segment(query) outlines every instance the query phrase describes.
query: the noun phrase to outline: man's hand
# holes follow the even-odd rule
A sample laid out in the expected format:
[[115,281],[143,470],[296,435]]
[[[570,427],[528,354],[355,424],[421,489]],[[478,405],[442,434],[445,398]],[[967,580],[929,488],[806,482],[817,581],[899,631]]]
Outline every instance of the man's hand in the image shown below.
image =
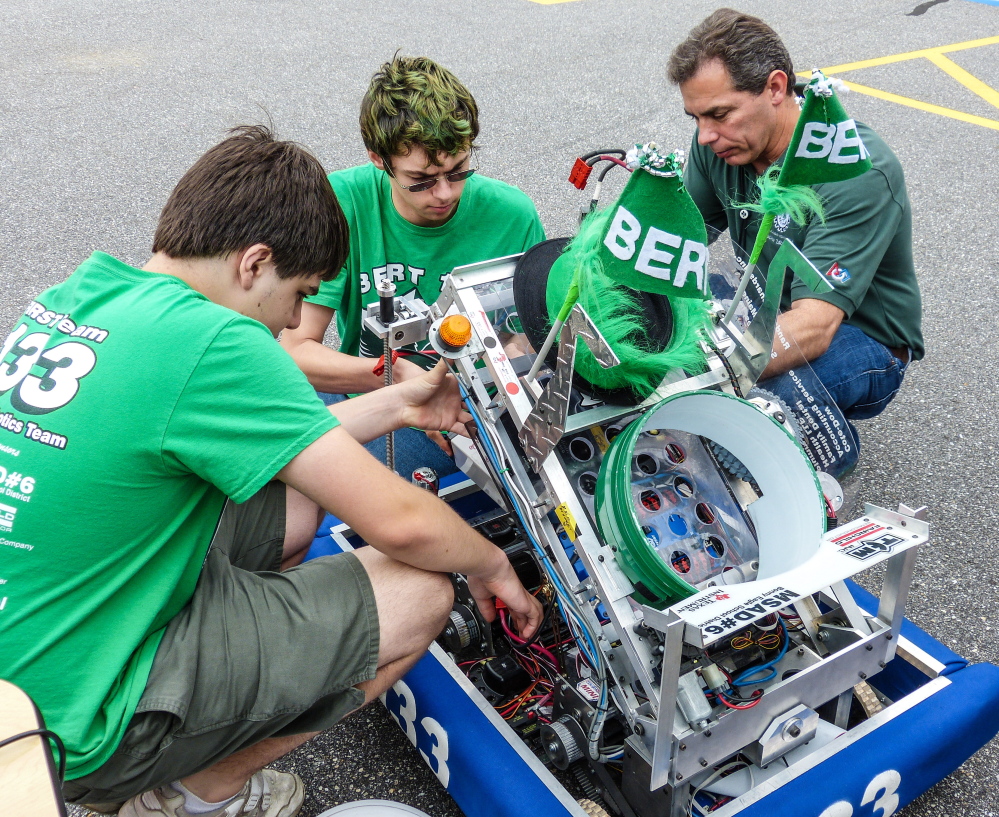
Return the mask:
[[513,627],[520,637],[527,640],[534,636],[543,621],[543,609],[539,601],[524,588],[508,561],[504,574],[498,577],[487,579],[468,576],[469,589],[483,617],[490,622],[496,618],[494,598],[502,600],[509,610],[513,620]]
[[471,415],[463,409],[457,380],[448,371],[446,362],[442,360],[431,370],[394,386],[402,402],[400,427],[410,426],[431,431],[449,431],[467,436],[464,424],[471,420]]
[[[423,368],[404,357],[400,356],[393,365],[393,383],[400,383],[421,377],[426,372]],[[371,365],[374,366],[374,361]]]
[[449,439],[442,432],[427,430],[425,433],[428,438],[433,442],[448,456],[453,458],[454,456],[453,447]]

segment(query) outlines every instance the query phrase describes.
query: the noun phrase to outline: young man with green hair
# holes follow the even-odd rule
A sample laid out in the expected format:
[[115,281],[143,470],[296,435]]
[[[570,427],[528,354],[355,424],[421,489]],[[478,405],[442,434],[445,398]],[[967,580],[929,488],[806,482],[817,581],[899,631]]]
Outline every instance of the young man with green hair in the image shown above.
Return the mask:
[[[382,377],[372,371],[383,352],[381,341],[361,327],[364,308],[377,299],[376,284],[386,276],[396,284],[398,296],[413,292],[430,304],[440,295],[442,279],[458,266],[523,252],[545,238],[534,204],[519,189],[476,173],[474,152],[479,129],[477,104],[469,91],[451,72],[427,57],[396,56],[374,75],[360,107],[360,131],[371,162],[330,174],[329,179],[348,220],[351,247],[343,271],[304,304],[300,327],[283,333],[281,341],[318,392],[338,395],[372,391],[383,385]],[[404,357],[395,363],[394,380],[404,380],[418,375],[422,367]],[[433,457],[435,448],[397,434],[397,450],[416,444],[420,457]],[[323,345],[323,338],[335,314],[340,341],[339,352]],[[448,461],[437,452],[437,460],[415,463],[447,468]]]
[[[0,609],[0,676],[24,689],[66,746],[65,799],[128,817],[295,817],[303,802],[302,780],[264,767],[387,689],[415,663],[443,627],[453,604],[449,572],[467,573],[475,596],[491,616],[493,594],[508,604],[525,637],[535,631],[543,615],[502,552],[463,523],[442,501],[385,470],[359,444],[402,426],[451,428],[464,419],[456,384],[443,367],[341,405],[331,413],[274,338],[299,322],[302,300],[341,268],[346,252],[346,223],[319,162],[295,143],[276,141],[264,127],[243,128],[205,154],[180,180],[161,215],[150,259],[140,270],[97,252],[65,280],[32,300],[0,350],[0,410],[3,418],[0,468],[11,491],[0,547],[4,581]],[[302,562],[316,531],[321,507],[335,512],[371,545],[354,552]]]

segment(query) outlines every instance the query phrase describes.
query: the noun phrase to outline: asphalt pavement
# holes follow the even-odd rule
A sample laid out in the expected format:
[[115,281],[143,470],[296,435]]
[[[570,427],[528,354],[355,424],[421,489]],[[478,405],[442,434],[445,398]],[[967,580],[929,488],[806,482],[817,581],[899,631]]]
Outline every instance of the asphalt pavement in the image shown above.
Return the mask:
[[[366,159],[357,130],[357,106],[372,72],[396,51],[431,56],[453,69],[475,94],[482,112],[480,170],[519,186],[534,199],[550,236],[572,234],[580,195],[565,181],[574,156],[589,150],[652,140],[664,147],[687,147],[692,131],[676,91],[664,78],[669,50],[716,5],[708,2],[468,0],[454,2],[311,0],[146,0],[25,0],[4,6],[0,48],[0,327],[10,327],[33,295],[63,278],[97,248],[138,266],[146,261],[159,209],[181,174],[232,125],[271,121],[280,136],[307,144],[331,171]],[[897,152],[905,169],[915,218],[915,251],[923,295],[927,358],[911,366],[900,395],[882,416],[860,424],[863,449],[857,479],[859,501],[928,506],[933,540],[919,558],[907,612],[911,620],[970,660],[999,662],[996,585],[999,581],[998,373],[996,156],[999,145],[999,43],[948,52],[944,61],[920,57],[842,71],[843,77],[884,93],[851,93],[842,99],[849,113],[873,126]],[[737,7],[767,19],[785,39],[799,70],[844,65],[999,35],[999,6],[966,0],[811,3],[744,1]],[[303,774],[310,789],[303,817],[312,817],[343,801],[389,796],[440,817],[461,813],[380,708],[355,716],[283,761]],[[980,816],[999,814],[999,746],[994,742],[901,813],[907,817]]]

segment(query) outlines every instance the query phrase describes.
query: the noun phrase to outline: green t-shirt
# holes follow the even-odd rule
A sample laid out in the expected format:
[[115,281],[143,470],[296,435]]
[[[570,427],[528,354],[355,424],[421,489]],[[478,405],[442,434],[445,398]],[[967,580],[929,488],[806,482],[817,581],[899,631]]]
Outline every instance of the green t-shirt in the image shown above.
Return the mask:
[[391,275],[400,296],[416,290],[424,301],[430,305],[439,297],[443,278],[458,266],[520,253],[545,239],[544,232],[533,203],[521,190],[500,181],[475,174],[467,180],[456,212],[443,226],[422,228],[405,220],[392,204],[390,183],[387,174],[370,163],[330,174],[329,179],[346,216],[350,231],[350,252],[344,268],[332,282],[323,283],[318,294],[307,300],[336,310],[341,352],[375,358],[383,353],[382,343],[370,332],[362,331],[363,307],[377,300],[372,270],[379,281],[386,272]]
[[0,675],[25,689],[66,745],[68,778],[77,778],[98,768],[116,748],[141,696],[164,626],[190,599],[226,497],[245,502],[306,446],[338,424],[264,325],[211,302],[175,277],[137,270],[97,252],[62,283],[37,296],[18,321],[0,356]]
[[[826,223],[815,221],[800,228],[786,216],[777,217],[761,256],[761,267],[769,263],[786,236],[820,269],[824,273],[838,263],[841,281],[831,293],[817,295],[795,276],[785,281],[783,309],[799,298],[815,298],[832,303],[844,311],[846,321],[889,348],[910,347],[916,360],[924,357],[921,299],[913,261],[911,210],[901,166],[891,149],[867,126],[857,122],[858,131],[871,156],[873,168],[855,179],[812,186],[824,202]],[[695,134],[684,176],[686,186],[708,225],[722,231],[727,228],[745,262],[754,244],[763,216],[732,204],[757,200],[756,173],[751,165],[729,166],[706,146],[699,145]]]

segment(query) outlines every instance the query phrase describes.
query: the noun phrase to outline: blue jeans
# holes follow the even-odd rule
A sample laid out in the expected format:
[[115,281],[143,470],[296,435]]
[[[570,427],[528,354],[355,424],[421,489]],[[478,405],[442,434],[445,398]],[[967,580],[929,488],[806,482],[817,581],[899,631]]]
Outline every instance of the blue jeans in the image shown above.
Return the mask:
[[[431,440],[420,430],[405,428],[395,432],[394,445],[395,469],[397,473],[408,480],[416,469],[424,466],[432,468],[441,477],[458,472],[455,462],[442,451],[438,445]],[[384,464],[386,453],[386,437],[382,436],[368,443],[364,446],[375,458]],[[346,395],[319,392],[318,395],[326,405],[332,405],[347,399]]]
[[868,419],[881,413],[899,390],[907,367],[884,346],[853,326],[841,324],[826,352],[805,366],[759,382],[757,387],[776,395],[788,406],[798,423],[805,438],[803,445],[816,467],[838,478],[846,475],[856,465],[860,447],[858,434],[850,421]]

